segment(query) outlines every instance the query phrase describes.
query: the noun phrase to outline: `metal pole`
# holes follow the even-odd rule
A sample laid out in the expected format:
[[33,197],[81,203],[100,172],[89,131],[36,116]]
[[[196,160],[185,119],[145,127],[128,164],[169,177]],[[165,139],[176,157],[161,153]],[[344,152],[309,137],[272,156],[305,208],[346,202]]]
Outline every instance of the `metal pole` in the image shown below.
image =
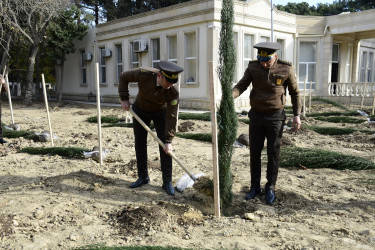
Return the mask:
[[275,41],[274,40],[273,33],[273,5],[272,0],[271,1],[271,42]]

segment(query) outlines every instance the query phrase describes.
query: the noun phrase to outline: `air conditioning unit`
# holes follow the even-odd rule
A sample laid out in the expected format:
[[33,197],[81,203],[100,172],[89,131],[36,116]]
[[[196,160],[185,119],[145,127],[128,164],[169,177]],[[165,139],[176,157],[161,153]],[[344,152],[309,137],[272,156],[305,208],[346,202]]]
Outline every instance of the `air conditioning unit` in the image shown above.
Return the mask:
[[134,40],[133,43],[133,52],[137,53],[146,52],[147,52],[148,48],[147,44],[147,40],[145,39],[141,39],[139,40]]
[[108,57],[111,57],[112,53],[111,50],[107,49],[102,49],[101,52],[102,53],[102,57],[106,57],[104,58]]
[[84,53],[83,54],[83,60],[87,61],[91,61],[92,59],[92,54],[88,52]]

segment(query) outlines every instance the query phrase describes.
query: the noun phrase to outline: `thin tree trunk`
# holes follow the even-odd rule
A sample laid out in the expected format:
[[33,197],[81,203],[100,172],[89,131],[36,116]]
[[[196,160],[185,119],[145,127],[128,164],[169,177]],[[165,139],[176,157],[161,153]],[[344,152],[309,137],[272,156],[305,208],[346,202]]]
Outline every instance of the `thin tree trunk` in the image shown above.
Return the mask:
[[32,105],[33,91],[33,77],[35,62],[36,56],[38,52],[38,45],[39,43],[34,42],[32,45],[30,53],[28,60],[28,68],[26,77],[25,82],[26,80],[26,90],[24,102],[25,105],[30,106]]
[[63,85],[64,65],[64,61],[62,61],[61,65],[61,69],[60,84],[58,92],[58,102],[61,103],[62,101],[62,97]]

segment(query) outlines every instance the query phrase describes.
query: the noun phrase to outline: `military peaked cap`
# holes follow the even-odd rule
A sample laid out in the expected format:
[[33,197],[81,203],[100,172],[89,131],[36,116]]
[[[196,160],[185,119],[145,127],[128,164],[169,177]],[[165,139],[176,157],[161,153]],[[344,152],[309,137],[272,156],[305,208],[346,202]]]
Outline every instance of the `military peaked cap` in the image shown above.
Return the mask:
[[280,50],[281,49],[281,45],[279,43],[271,42],[262,42],[255,45],[253,47],[258,49],[258,53],[257,58],[259,61],[264,62],[268,61],[276,54],[276,50]]
[[183,71],[183,68],[182,68],[175,63],[168,61],[161,61],[158,63],[158,67],[168,82],[172,83],[176,83],[178,80],[178,74]]

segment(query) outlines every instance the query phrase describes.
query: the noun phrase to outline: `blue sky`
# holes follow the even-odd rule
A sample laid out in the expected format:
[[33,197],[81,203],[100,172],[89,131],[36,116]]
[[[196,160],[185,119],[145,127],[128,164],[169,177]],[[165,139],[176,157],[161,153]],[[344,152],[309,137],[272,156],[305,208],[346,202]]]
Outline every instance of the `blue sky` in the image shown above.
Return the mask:
[[335,1],[333,0],[272,0],[272,2],[274,5],[278,5],[278,4],[282,5],[286,5],[289,2],[298,3],[305,2],[309,3],[309,6],[316,6],[316,4],[321,3],[326,3],[331,4]]

